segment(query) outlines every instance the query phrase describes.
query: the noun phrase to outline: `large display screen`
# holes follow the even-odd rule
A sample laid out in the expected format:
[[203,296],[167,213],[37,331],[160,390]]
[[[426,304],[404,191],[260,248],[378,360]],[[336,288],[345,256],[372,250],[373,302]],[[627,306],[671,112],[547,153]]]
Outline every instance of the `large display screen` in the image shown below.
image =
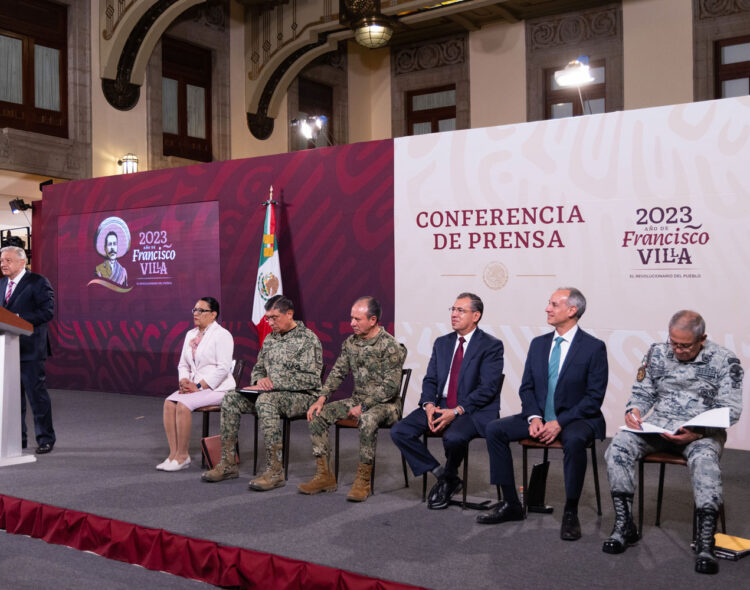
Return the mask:
[[163,321],[170,324],[191,318],[190,311],[199,297],[212,296],[221,300],[219,258],[219,212],[218,201],[63,216],[58,218],[58,254],[59,276],[66,279],[59,282],[58,303],[58,318],[62,321]]

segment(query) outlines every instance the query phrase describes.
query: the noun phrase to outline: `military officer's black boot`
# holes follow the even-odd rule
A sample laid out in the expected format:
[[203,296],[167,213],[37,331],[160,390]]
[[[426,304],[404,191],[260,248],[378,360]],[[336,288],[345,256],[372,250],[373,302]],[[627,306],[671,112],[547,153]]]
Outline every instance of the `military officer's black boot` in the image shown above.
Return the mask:
[[609,538],[604,541],[602,548],[603,552],[611,554],[618,554],[624,552],[627,547],[636,543],[639,539],[639,534],[633,520],[632,514],[633,494],[629,494],[617,492],[613,492],[612,496],[615,515],[615,521],[613,529]]
[[695,551],[697,554],[695,565],[695,571],[699,573],[710,574],[717,574],[719,568],[717,559],[714,554],[714,549],[715,541],[714,537],[717,523],[718,512],[711,508],[704,508],[696,511],[697,527],[695,543]]

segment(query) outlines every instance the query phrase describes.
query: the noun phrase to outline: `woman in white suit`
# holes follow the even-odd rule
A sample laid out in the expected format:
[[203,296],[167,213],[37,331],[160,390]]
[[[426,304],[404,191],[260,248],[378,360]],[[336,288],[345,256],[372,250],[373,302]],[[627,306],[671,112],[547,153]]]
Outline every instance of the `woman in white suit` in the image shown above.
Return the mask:
[[170,451],[166,460],[155,467],[159,470],[168,471],[177,471],[187,468],[191,461],[188,453],[190,439],[192,412],[197,408],[210,405],[219,405],[225,393],[235,387],[235,381],[231,373],[234,343],[232,335],[216,322],[219,314],[219,302],[211,297],[202,297],[192,310],[195,327],[187,333],[184,343],[178,368],[179,374],[179,390],[170,395],[164,402],[163,420]]

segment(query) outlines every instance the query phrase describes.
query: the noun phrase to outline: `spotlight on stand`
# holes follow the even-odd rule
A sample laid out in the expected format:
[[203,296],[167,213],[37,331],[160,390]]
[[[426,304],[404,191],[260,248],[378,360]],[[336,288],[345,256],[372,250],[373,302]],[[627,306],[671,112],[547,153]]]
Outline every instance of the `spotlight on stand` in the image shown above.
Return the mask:
[[554,73],[554,77],[557,84],[562,87],[579,87],[590,83],[594,81],[594,77],[590,76],[589,57],[582,55],[568,63],[565,68]]
[[9,204],[11,211],[14,215],[32,208],[32,204],[27,204],[20,198],[16,198],[18,199],[10,200]]
[[327,145],[333,145],[326,131],[328,118],[324,116],[313,116],[302,119],[292,119],[290,126],[298,128],[300,135],[309,141],[316,142],[321,135],[325,140]]
[[[585,116],[585,105],[582,92],[581,87],[589,84],[596,79],[590,74],[589,61],[589,56],[582,55],[567,64],[564,69],[555,72],[554,77],[557,84],[561,87],[573,87],[577,89],[581,106],[582,112]],[[589,107],[589,115],[592,111]]]

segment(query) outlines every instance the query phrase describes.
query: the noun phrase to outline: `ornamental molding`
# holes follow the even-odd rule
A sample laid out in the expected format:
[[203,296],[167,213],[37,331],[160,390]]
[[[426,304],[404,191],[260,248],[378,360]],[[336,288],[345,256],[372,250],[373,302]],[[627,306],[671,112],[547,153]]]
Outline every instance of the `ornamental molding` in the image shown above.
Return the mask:
[[466,60],[466,36],[459,36],[416,45],[393,49],[394,74],[401,75],[448,66],[463,64]]
[[621,11],[619,5],[609,5],[608,7],[559,16],[537,21],[527,21],[529,45],[529,52],[544,50],[559,47],[580,45],[585,42],[617,38],[621,36]]
[[115,30],[129,9],[135,4],[136,0],[105,0],[104,9],[104,15],[105,25],[101,36],[106,40],[111,40]]
[[739,13],[750,12],[750,0],[698,0],[698,19],[708,19],[736,14]]

